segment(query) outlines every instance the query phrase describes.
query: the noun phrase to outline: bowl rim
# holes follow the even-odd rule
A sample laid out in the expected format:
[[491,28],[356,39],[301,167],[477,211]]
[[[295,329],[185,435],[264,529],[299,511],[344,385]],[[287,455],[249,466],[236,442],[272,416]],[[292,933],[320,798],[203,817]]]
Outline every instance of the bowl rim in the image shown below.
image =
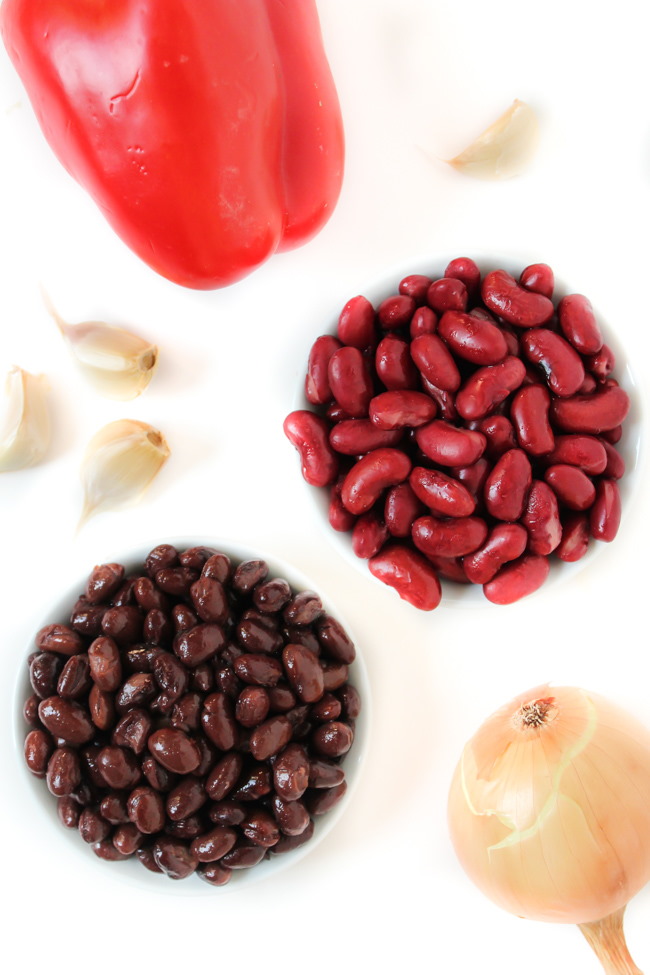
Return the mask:
[[[621,440],[616,446],[625,460],[625,475],[618,483],[622,504],[621,531],[627,523],[627,513],[639,488],[639,471],[645,463],[646,444],[641,432],[643,415],[641,389],[623,345],[599,311],[597,305],[592,306],[603,331],[605,342],[613,351],[616,361],[615,369],[620,385],[629,394],[631,404]],[[398,292],[399,283],[406,275],[421,274],[434,278],[441,277],[451,260],[471,255],[469,251],[453,256],[437,251],[428,255],[418,255],[394,263],[368,282],[368,286],[361,292],[375,307],[383,299]],[[353,567],[376,586],[386,589],[386,585],[368,571],[367,560],[359,559],[352,550],[350,532],[338,532],[331,528],[327,517],[329,488],[319,488],[308,484],[301,478],[317,516],[320,529],[334,549]],[[589,549],[583,558],[571,563],[552,558],[549,574],[542,587],[526,598],[527,602],[543,593],[547,594],[556,586],[565,584],[591,566],[610,543],[591,539]],[[503,269],[516,278],[531,264],[548,263],[538,256],[527,254],[491,255],[482,250],[470,257],[479,267],[482,277],[491,270]],[[481,585],[459,583],[441,577],[442,596],[440,605],[454,609],[475,606],[484,607],[493,605],[484,597]],[[318,335],[335,334],[340,311],[352,295],[347,296],[323,316],[323,326]],[[299,382],[293,397],[292,410],[315,409],[306,399],[304,391],[305,364],[299,367]],[[553,264],[548,264],[554,271],[554,304],[564,295],[578,293],[567,286],[564,275],[557,277]],[[422,611],[401,600],[406,607],[419,615]],[[310,340],[309,349],[318,336]]]
[[[171,544],[180,552],[193,546],[205,546],[228,555],[236,562],[252,559],[263,559],[269,567],[269,576],[286,578],[294,591],[311,590],[318,594],[327,613],[339,621],[355,644],[356,658],[349,666],[350,681],[359,691],[362,703],[360,715],[356,720],[353,747],[342,761],[346,772],[347,788],[345,794],[331,811],[314,819],[315,826],[312,838],[297,849],[262,861],[254,867],[234,871],[230,881],[221,887],[204,882],[193,874],[179,886],[165,875],[150,872],[133,858],[118,862],[103,861],[95,855],[90,845],[83,842],[75,829],[66,829],[58,819],[56,798],[50,794],[44,779],[40,779],[29,771],[24,760],[24,739],[31,728],[23,717],[24,702],[33,693],[25,660],[34,650],[33,644],[27,647],[16,674],[12,695],[14,752],[22,781],[66,842],[73,856],[80,857],[110,871],[114,878],[151,892],[198,896],[223,895],[268,880],[303,860],[329,835],[349,807],[358,785],[369,752],[369,731],[372,720],[371,687],[365,658],[349,622],[336,608],[328,593],[296,566],[260,547],[245,545],[206,534],[200,538],[177,535],[141,542],[119,556],[114,551],[92,565],[114,562],[124,565],[127,573],[143,564],[145,556],[158,544]],[[49,610],[41,613],[32,633],[32,639],[42,626],[55,622],[67,623],[72,606],[85,587],[91,565],[79,582],[67,584],[64,592]]]

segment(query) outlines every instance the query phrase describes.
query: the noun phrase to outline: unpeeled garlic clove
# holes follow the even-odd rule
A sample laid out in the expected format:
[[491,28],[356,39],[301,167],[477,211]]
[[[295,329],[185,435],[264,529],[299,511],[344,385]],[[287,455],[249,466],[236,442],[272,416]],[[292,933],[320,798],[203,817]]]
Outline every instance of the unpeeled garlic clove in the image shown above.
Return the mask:
[[47,295],[43,292],[45,304],[67,343],[71,353],[81,371],[100,393],[110,398],[123,401],[133,399],[142,393],[152,379],[158,360],[158,348],[131,331],[99,321],[89,321],[73,324],[66,322],[57,312]]
[[5,413],[0,426],[0,472],[14,471],[37,464],[44,457],[50,442],[50,426],[46,400],[47,383],[44,376],[35,376],[14,365],[7,375],[5,391]]
[[137,503],[170,454],[170,450],[162,434],[149,424],[139,421],[127,419],[112,422],[100,430],[91,440],[86,450],[81,472],[85,497],[80,526],[92,515],[108,510],[118,510]]
[[493,180],[510,178],[521,174],[527,167],[536,149],[538,141],[538,122],[534,111],[523,101],[515,100],[508,110],[502,115],[462,152],[447,162],[453,167],[469,176],[480,179]]

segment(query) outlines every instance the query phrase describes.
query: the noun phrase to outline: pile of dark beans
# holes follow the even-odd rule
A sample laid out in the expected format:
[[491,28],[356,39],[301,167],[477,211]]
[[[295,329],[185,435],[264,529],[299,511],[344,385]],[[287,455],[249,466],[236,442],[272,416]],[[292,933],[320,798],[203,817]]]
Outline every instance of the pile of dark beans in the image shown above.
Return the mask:
[[509,604],[537,590],[548,576],[550,555],[568,563],[584,557],[591,539],[612,541],[622,515],[618,484],[625,462],[615,447],[631,402],[613,376],[614,354],[605,343],[590,301],[580,293],[554,298],[554,274],[546,263],[525,267],[517,280],[501,268],[484,275],[469,257],[451,261],[440,279],[411,273],[376,307],[361,294],[348,301],[339,317],[336,333],[319,336],[310,351],[304,394],[313,408],[293,411],[285,420],[284,432],[300,453],[303,476],[310,484],[330,490],[329,519],[334,530],[350,533],[353,552],[367,561],[371,573],[419,609],[432,610],[441,602],[440,577],[479,585],[492,603]]
[[314,818],[328,812],[345,795],[346,783],[342,761],[352,744],[361,699],[347,677],[356,649],[341,625],[324,611],[319,597],[311,591],[295,592],[285,579],[271,577],[263,559],[233,563],[227,555],[201,546],[182,551],[163,543],[149,553],[141,570],[127,575],[122,564],[96,565],[66,624],[48,624],[35,636],[36,651],[28,658],[32,694],[24,705],[24,718],[31,728],[25,739],[25,759],[30,772],[44,780],[58,803],[58,816],[65,827],[76,829],[99,857],[113,862],[135,856],[148,869],[178,880],[194,874],[218,887],[228,882],[233,872],[308,843],[314,831]]

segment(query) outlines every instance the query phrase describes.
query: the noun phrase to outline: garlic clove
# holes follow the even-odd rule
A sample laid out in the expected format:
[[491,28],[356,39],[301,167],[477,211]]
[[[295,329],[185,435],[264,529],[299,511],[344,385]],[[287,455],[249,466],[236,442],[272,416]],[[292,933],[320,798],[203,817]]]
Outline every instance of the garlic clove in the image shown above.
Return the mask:
[[148,423],[126,419],[112,422],[97,432],[88,445],[82,465],[81,475],[84,488],[84,505],[80,521],[80,526],[93,515],[105,510],[118,510],[137,503],[170,455],[170,450],[162,434]]
[[502,115],[461,153],[447,162],[456,169],[474,178],[488,180],[506,179],[519,175],[526,169],[532,158],[537,147],[539,132],[538,120],[533,110],[523,101],[515,100],[508,110]]
[[6,396],[4,416],[0,422],[0,472],[17,470],[37,464],[44,457],[50,442],[50,424],[46,401],[47,383],[44,376],[35,376],[14,365],[7,375],[5,392]]
[[113,399],[125,401],[135,398],[144,391],[153,377],[158,361],[158,348],[131,331],[99,321],[89,321],[71,324],[62,319],[44,291],[43,297],[47,308],[59,328],[77,365],[85,377],[101,394]]

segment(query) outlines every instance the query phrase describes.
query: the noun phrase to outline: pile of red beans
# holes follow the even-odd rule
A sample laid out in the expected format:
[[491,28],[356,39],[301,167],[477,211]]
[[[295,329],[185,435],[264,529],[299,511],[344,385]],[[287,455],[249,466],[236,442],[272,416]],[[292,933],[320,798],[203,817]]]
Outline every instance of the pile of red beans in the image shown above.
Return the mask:
[[303,475],[309,484],[330,490],[329,520],[334,530],[351,533],[354,554],[368,561],[370,572],[419,609],[433,610],[441,600],[440,576],[459,582],[481,584],[488,600],[507,605],[537,590],[547,578],[551,554],[569,563],[583,557],[592,538],[611,542],[621,520],[618,484],[625,465],[616,447],[630,405],[628,396],[611,375],[615,357],[605,343],[589,300],[575,293],[554,302],[554,274],[545,263],[525,267],[518,280],[500,268],[482,276],[474,260],[461,257],[451,261],[440,279],[412,273],[376,309],[363,295],[352,298],[341,311],[336,335],[319,336],[310,353],[305,388],[306,398],[315,409],[296,410],[285,419],[284,432],[300,454]]
[[342,760],[352,745],[361,699],[347,677],[356,649],[341,625],[325,612],[318,596],[310,591],[294,592],[286,580],[272,576],[262,559],[233,563],[225,554],[199,546],[181,552],[163,543],[150,552],[140,570],[127,575],[122,565],[111,563],[95,567],[66,624],[54,623],[40,630],[28,665],[33,695],[25,702],[24,717],[31,728],[25,739],[25,760],[32,774],[44,779],[57,802],[62,825],[76,829],[99,857],[113,862],[135,856],[148,869],[179,880],[193,873],[214,886],[227,883],[233,871],[250,867],[269,857],[296,849],[312,837],[315,818],[330,811],[347,791]]

